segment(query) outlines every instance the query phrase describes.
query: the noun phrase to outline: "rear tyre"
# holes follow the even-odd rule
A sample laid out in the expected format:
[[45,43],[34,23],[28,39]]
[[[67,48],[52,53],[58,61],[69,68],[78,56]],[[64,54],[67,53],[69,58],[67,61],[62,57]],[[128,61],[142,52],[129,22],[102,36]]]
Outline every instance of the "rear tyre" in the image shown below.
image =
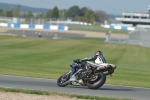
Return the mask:
[[68,72],[58,78],[57,83],[58,86],[60,87],[64,87],[68,85],[68,81],[70,78],[70,73]]
[[105,83],[106,79],[106,75],[105,75],[102,73],[98,73],[94,75],[96,78],[96,79],[89,80],[87,83],[87,87],[90,89],[98,89],[99,88]]

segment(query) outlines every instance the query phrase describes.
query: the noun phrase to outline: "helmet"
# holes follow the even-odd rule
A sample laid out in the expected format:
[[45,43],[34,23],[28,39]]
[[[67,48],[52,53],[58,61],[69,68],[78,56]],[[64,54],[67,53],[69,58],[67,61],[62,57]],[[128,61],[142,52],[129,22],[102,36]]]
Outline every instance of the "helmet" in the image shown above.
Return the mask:
[[96,55],[100,55],[102,52],[99,50],[95,52],[94,55],[95,56]]

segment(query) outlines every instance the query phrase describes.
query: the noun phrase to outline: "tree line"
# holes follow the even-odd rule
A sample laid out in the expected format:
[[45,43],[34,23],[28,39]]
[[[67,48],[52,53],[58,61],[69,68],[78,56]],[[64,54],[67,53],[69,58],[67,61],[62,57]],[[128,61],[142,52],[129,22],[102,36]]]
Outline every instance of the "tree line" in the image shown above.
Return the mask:
[[91,9],[87,7],[84,7],[80,8],[77,6],[73,6],[68,9],[59,9],[56,5],[53,9],[46,12],[37,13],[31,12],[33,11],[23,12],[21,11],[21,7],[19,4],[16,9],[11,8],[11,9],[4,10],[0,8],[0,16],[11,17],[29,18],[36,18],[47,19],[64,20],[68,18],[70,18],[75,21],[79,21],[92,23],[95,22],[99,22],[103,23],[107,18],[107,14],[103,11],[101,10],[94,11]]

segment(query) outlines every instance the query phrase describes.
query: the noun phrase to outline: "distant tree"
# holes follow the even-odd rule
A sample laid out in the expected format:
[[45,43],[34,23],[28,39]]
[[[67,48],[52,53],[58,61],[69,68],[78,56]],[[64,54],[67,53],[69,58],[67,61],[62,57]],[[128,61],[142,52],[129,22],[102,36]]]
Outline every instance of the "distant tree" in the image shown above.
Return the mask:
[[2,11],[4,10],[0,8],[0,16],[4,16],[3,15],[4,12]]
[[41,13],[40,16],[41,19],[45,19],[46,17],[46,13]]
[[33,16],[33,12],[32,11],[28,11],[26,15],[27,18],[32,18]]
[[89,9],[85,11],[85,13],[84,17],[88,19],[85,20],[89,19],[87,20],[92,23],[93,22],[95,21],[96,17],[94,11],[90,9]]
[[[50,9],[46,14],[46,18],[50,18],[52,15],[52,11]],[[44,13],[43,12],[43,14],[44,14]]]
[[83,16],[84,18],[85,12],[89,9],[87,7],[83,7],[82,9],[81,7],[81,16]]
[[67,9],[65,9],[64,8],[63,13],[64,18],[67,18]]
[[77,16],[73,19],[76,21],[85,22],[85,18],[81,16]]
[[23,13],[22,16],[23,18],[27,18],[27,14],[25,13]]
[[59,17],[59,11],[57,6],[55,6],[52,11],[52,13],[51,17],[54,18],[58,19]]
[[67,17],[70,17],[75,18],[76,16],[80,16],[81,15],[81,11],[79,7],[77,6],[72,6],[72,8],[71,6],[67,12]]
[[107,15],[104,11],[98,10],[96,12],[95,10],[96,20],[98,22],[105,23],[103,22],[107,19]]
[[62,9],[61,11],[60,9],[60,15],[59,13],[60,18],[64,20],[66,17],[67,10],[66,9]]
[[14,16],[16,17],[20,17],[21,5],[18,5],[15,11],[14,10],[15,14]]
[[85,13],[84,17],[89,18],[91,18],[94,14],[94,12],[90,9],[89,9],[85,11]]
[[11,10],[6,10],[5,13],[6,17],[13,17],[13,11]]

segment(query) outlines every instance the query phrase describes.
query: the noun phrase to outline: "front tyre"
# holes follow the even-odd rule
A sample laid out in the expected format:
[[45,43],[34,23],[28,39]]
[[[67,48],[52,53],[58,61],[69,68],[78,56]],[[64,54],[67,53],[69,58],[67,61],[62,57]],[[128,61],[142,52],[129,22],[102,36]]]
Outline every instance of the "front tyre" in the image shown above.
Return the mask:
[[68,81],[70,78],[70,72],[69,72],[67,73],[66,73],[58,78],[57,83],[58,86],[63,87],[67,86],[68,85]]
[[[99,73],[95,74],[93,79],[89,80],[87,83],[87,87],[90,89],[98,89],[99,88],[105,83],[106,79],[106,75],[105,75],[102,73]],[[95,78],[95,79],[94,80],[94,78]]]

